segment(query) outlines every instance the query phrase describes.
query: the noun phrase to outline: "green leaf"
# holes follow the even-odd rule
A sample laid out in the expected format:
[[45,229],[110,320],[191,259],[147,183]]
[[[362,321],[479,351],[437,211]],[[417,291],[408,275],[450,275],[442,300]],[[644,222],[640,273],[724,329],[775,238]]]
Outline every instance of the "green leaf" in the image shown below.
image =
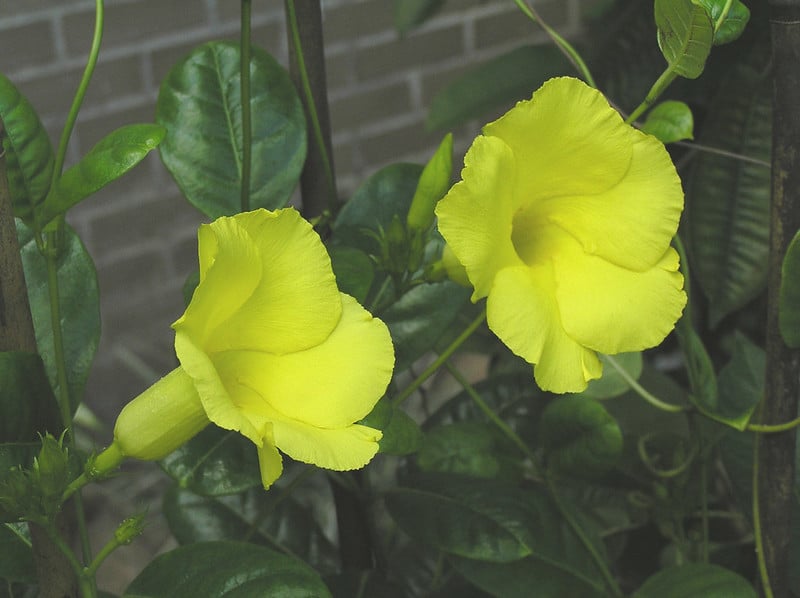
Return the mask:
[[36,583],[37,577],[27,523],[0,523],[0,553],[2,557],[0,561],[0,579],[19,582]]
[[0,420],[0,443],[9,443],[34,441],[47,432],[56,435],[63,430],[60,412],[45,371],[40,355],[21,352],[0,352],[0,412],[3,416]]
[[736,332],[734,336],[734,346],[732,358],[720,371],[718,379],[719,403],[714,415],[714,419],[741,431],[746,428],[757,405],[763,396],[766,364],[766,356],[764,350],[755,345],[741,333]]
[[425,125],[428,130],[444,130],[453,128],[475,118],[485,119],[488,112],[503,106],[508,106],[519,100],[530,98],[534,90],[540,87],[543,82],[553,77],[574,72],[574,68],[557,48],[549,44],[541,46],[522,46],[482,64],[444,87],[433,99]]
[[564,396],[552,400],[542,414],[540,425],[540,441],[545,453],[548,468],[556,472],[589,477],[602,475],[615,465],[621,455],[623,447],[623,438],[621,430],[614,419],[598,401],[578,396]]
[[657,105],[649,112],[646,120],[641,129],[643,131],[654,136],[663,143],[671,143],[687,139],[693,139],[693,115],[688,105],[680,101],[666,101]]
[[389,512],[401,528],[415,540],[443,551],[449,555],[470,559],[469,564],[486,561],[496,564],[536,562],[546,571],[563,573],[601,587],[602,581],[588,554],[575,536],[563,524],[559,513],[546,496],[498,483],[478,483],[474,480],[450,475],[415,477],[413,486],[397,487],[386,493],[385,500]]
[[[603,373],[601,378],[590,381],[586,389],[579,396],[600,400],[606,399],[621,395],[629,390],[630,386],[615,367],[608,362],[608,356],[600,354],[600,358],[603,363]],[[623,368],[633,380],[638,380],[643,368],[642,352],[632,352],[614,355],[613,358],[619,366]]]
[[675,331],[685,357],[687,372],[689,377],[691,392],[689,397],[692,403],[705,413],[713,413],[717,410],[718,402],[718,386],[714,366],[702,340],[694,329],[688,317],[688,312],[686,311],[676,325]]
[[163,510],[170,529],[180,544],[247,538],[251,543],[287,550],[318,568],[333,570],[337,562],[337,553],[335,548],[316,522],[311,511],[292,497],[276,492],[267,492],[260,488],[253,488],[241,494],[221,497],[202,497],[173,485],[164,495]]
[[409,229],[421,231],[427,231],[434,222],[434,209],[436,204],[445,194],[450,186],[452,171],[453,138],[452,133],[448,133],[440,144],[436,151],[423,170],[416,189],[408,212],[407,221]]
[[411,30],[424,22],[436,13],[444,4],[444,0],[395,0],[394,7],[394,21],[395,27],[400,34],[406,34]]
[[283,598],[306,598],[310,597],[329,598],[330,594],[317,573],[302,561],[263,547],[241,542],[204,542],[184,546],[159,556],[149,564],[129,586],[123,596],[127,598],[194,598],[201,596],[218,598],[231,597],[279,596]]
[[333,271],[336,277],[337,284],[341,292],[351,295],[363,304],[375,278],[374,266],[368,255],[359,249],[345,246],[331,246],[329,250]]
[[781,281],[779,297],[779,308],[778,317],[780,333],[787,345],[792,348],[800,348],[800,231],[798,231],[790,243],[782,264]]
[[404,370],[433,347],[437,341],[453,322],[470,295],[469,290],[449,281],[436,283],[424,284],[413,288],[379,316],[389,328],[395,347],[395,370],[399,372]]
[[[699,285],[709,300],[709,314],[712,327],[717,326],[724,317],[739,309],[759,295],[766,283],[769,243],[770,167],[709,153],[702,152],[698,156],[686,183],[687,193],[686,219],[691,263]],[[763,73],[757,72],[753,66],[737,66],[721,87],[708,112],[709,116],[699,140],[705,145],[769,162],[771,147],[771,92]]]
[[251,488],[262,486],[256,448],[251,441],[236,432],[221,429],[215,426],[209,426],[160,462],[164,470],[182,487],[204,496],[219,496],[238,493]]
[[[242,141],[240,81],[240,56],[238,44],[218,41],[202,45],[174,67],[161,85],[157,106],[157,121],[166,128],[167,134],[159,149],[162,160],[189,201],[210,218],[238,213],[240,208]],[[265,51],[253,46],[250,68],[251,77],[252,147],[250,197],[251,207],[274,209],[286,205],[299,179],[306,154],[306,128],[301,103],[286,71]]]
[[111,182],[121,177],[139,163],[149,152],[157,147],[164,137],[166,131],[161,125],[147,124],[135,124],[122,127],[112,132],[95,145],[78,163],[66,171],[59,180],[54,190],[48,196],[44,206],[45,214],[42,219],[42,224],[63,213],[84,199]]
[[[714,45],[722,45],[734,41],[740,37],[744,30],[750,18],[750,10],[739,0],[734,0],[729,11],[724,20],[714,33]],[[696,0],[697,4],[706,9],[712,20],[715,25],[721,16],[727,0]]]
[[326,576],[324,580],[328,586],[334,598],[351,598],[359,596],[365,598],[369,597],[392,598],[407,598],[408,594],[404,591],[402,587],[386,579],[380,571],[373,569],[360,571],[354,570],[345,571],[333,576]]
[[671,69],[679,75],[694,80],[702,73],[713,42],[713,25],[707,11],[692,0],[655,0],[655,16],[658,44]]
[[384,435],[379,442],[379,453],[400,456],[411,454],[417,451],[422,441],[422,432],[418,424],[401,408],[393,406],[390,419],[388,425],[382,429]]
[[427,432],[417,458],[417,465],[422,471],[430,473],[445,473],[466,475],[474,478],[501,479],[516,480],[520,475],[520,464],[513,451],[518,449],[508,446],[508,441],[501,436],[494,424],[472,421],[465,421],[437,427]]
[[674,598],[678,596],[694,596],[706,598],[755,598],[757,594],[750,583],[744,578],[730,570],[714,564],[689,563],[679,566],[669,567],[660,571],[646,580],[645,582],[633,596],[633,598]]
[[[100,317],[97,278],[93,262],[78,236],[69,226],[64,226],[61,250],[56,260],[57,277],[59,285],[59,300],[64,346],[64,353],[71,408],[73,414],[82,399],[86,380],[97,349],[100,333]],[[58,382],[48,286],[47,262],[38,248],[31,231],[17,220],[17,231],[38,350],[44,363],[51,386],[58,396]]]
[[32,220],[34,211],[45,199],[51,183],[54,159],[52,148],[49,138],[35,110],[28,101],[6,77],[0,74],[0,116],[5,128],[5,134],[2,139],[6,162],[9,187],[14,214],[28,223]]

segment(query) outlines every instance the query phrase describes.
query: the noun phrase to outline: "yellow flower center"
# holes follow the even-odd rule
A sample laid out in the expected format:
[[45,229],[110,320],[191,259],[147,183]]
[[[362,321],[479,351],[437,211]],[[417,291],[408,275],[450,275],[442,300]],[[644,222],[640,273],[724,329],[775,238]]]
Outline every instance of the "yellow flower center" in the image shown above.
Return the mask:
[[512,229],[511,240],[517,254],[524,263],[529,266],[539,265],[549,260],[556,250],[560,238],[564,237],[565,231],[550,221],[542,202],[535,202],[516,211],[512,221]]

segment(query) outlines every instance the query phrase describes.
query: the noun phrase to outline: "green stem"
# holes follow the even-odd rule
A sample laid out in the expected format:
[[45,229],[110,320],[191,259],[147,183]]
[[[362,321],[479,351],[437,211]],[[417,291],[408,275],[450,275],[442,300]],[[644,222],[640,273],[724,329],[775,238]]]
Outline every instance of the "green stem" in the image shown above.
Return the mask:
[[301,84],[311,122],[313,136],[322,161],[328,196],[327,208],[330,212],[335,214],[337,194],[334,175],[324,136],[305,61],[294,0],[285,0],[286,13],[289,24],[292,43],[295,52]]
[[240,88],[242,119],[242,157],[240,203],[242,212],[250,211],[250,193],[252,138],[250,94],[251,17],[251,0],[241,0],[240,62]]
[[700,468],[701,515],[702,529],[702,563],[709,564],[709,528],[708,505],[708,455],[704,454]]
[[63,334],[61,325],[60,302],[60,295],[58,277],[58,233],[48,231],[44,257],[46,261],[51,321],[51,326],[53,334],[53,341],[54,359],[56,367],[58,390],[57,398],[63,425],[67,433],[67,438],[70,445],[74,440],[71,426],[72,414],[66,368]]
[[84,570],[84,575],[92,579],[93,579],[99,567],[106,558],[119,547],[125,544],[125,542],[120,542],[115,535],[112,539],[107,542],[100,550],[90,564]]
[[759,497],[759,464],[760,434],[756,434],[754,439],[753,462],[753,473],[752,478],[753,496],[752,502],[753,510],[753,529],[755,541],[755,548],[757,559],[759,573],[765,598],[773,598],[763,541]]
[[527,2],[523,0],[514,0],[516,4],[526,16],[541,27],[549,35],[551,39],[572,64],[583,77],[587,84],[594,88],[598,87],[597,86],[585,62],[575,48],[543,20],[541,18],[535,9]]
[[480,395],[458,369],[453,366],[450,362],[445,362],[444,366],[462,387],[486,416],[516,445],[525,456],[534,461],[535,457],[531,450],[522,440],[486,403]]
[[725,5],[717,20],[715,21],[714,26],[714,34],[716,35],[727,16],[733,4],[733,0],[727,0]]
[[545,477],[546,486],[555,505],[562,516],[587,551],[605,579],[606,583],[614,596],[619,597],[623,596],[621,589],[606,565],[605,561],[597,551],[592,543],[569,511],[560,500],[554,483],[549,472]]
[[392,405],[396,407],[406,400],[410,396],[432,375],[446,362],[449,358],[472,334],[484,321],[486,317],[485,308],[452,343],[444,350],[428,368],[424,371],[407,387],[398,395],[392,399]]
[[624,121],[628,124],[635,122],[637,118],[653,105],[653,104],[661,95],[677,76],[671,64],[659,77],[648,92],[644,100]]
[[73,552],[60,535],[58,531],[49,526],[44,527],[50,539],[64,556],[72,568],[78,583],[79,588],[82,598],[96,598],[97,594],[93,576],[85,574],[85,570],[75,556]]
[[773,433],[784,432],[800,426],[800,418],[797,418],[788,422],[781,424],[767,425],[769,424],[748,424],[746,428],[747,431],[762,433]]
[[97,63],[102,38],[104,22],[104,0],[96,0],[95,24],[92,43],[86,66],[74,98],[63,129],[55,159],[51,188],[52,190],[61,175],[70,137]]
[[659,399],[653,395],[638,383],[619,363],[616,359],[606,354],[605,358],[610,365],[615,368],[620,375],[631,388],[651,405],[666,412],[676,413],[686,411],[688,407],[667,403]]

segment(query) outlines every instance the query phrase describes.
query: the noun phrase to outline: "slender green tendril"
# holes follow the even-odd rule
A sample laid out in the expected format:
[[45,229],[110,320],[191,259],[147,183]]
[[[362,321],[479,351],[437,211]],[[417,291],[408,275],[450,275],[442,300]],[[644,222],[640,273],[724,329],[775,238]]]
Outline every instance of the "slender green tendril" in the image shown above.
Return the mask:
[[752,504],[753,512],[753,530],[755,542],[755,548],[757,559],[759,575],[762,583],[762,588],[765,598],[773,598],[774,595],[772,591],[764,548],[761,521],[759,494],[759,472],[760,434],[756,434],[754,439],[752,484],[753,494]]
[[656,397],[639,384],[622,366],[613,356],[605,355],[605,359],[620,375],[631,388],[648,403],[662,411],[675,413],[685,411],[689,408],[680,405],[676,405],[668,403]]

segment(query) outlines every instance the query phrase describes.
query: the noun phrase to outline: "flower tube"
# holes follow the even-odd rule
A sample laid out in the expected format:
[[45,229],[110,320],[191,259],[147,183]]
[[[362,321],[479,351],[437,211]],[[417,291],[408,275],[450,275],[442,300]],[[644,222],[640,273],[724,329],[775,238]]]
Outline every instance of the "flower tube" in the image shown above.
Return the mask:
[[472,302],[487,296],[487,321],[491,330],[515,353],[533,365],[536,381],[542,389],[560,393],[583,391],[589,380],[601,377],[603,367],[597,355],[642,350],[659,344],[673,328],[686,302],[677,253],[670,247],[683,207],[683,194],[679,178],[664,146],[654,138],[626,124],[600,93],[577,79],[565,77],[549,80],[527,101],[520,102],[500,119],[485,126],[466,154],[462,178],[436,206],[439,229],[453,253],[462,264],[473,287]]

